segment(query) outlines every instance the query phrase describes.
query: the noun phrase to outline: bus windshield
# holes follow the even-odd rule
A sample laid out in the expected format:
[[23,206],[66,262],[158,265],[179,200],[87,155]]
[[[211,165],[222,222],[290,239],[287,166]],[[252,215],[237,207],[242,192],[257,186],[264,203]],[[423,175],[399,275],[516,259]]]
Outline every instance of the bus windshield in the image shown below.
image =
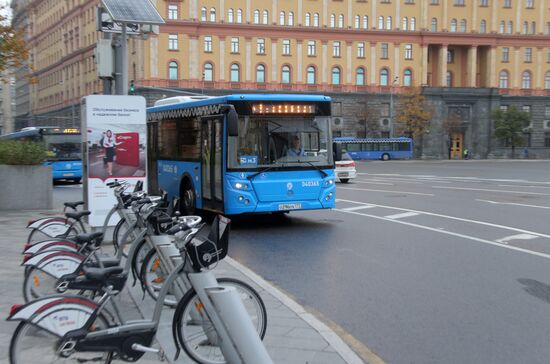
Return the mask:
[[311,167],[329,166],[333,165],[332,156],[332,149],[330,141],[330,118],[326,116],[289,118],[287,117],[244,116],[239,119],[239,137],[229,137],[228,160],[228,166],[232,169],[249,169],[269,167],[273,168],[296,167],[301,165]]
[[46,145],[47,150],[48,160],[52,161],[59,160],[81,160],[81,136],[78,134],[67,134],[63,135],[59,134],[55,135],[44,135],[43,139]]

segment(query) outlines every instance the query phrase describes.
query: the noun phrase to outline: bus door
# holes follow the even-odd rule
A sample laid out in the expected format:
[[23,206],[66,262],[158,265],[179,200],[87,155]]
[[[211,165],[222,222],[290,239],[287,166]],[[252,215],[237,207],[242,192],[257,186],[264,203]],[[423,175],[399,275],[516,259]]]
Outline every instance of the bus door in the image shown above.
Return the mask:
[[223,148],[223,115],[218,115],[200,118],[202,127],[201,134],[201,141],[202,145],[201,152],[201,183],[203,208],[223,212],[223,160],[222,156]]

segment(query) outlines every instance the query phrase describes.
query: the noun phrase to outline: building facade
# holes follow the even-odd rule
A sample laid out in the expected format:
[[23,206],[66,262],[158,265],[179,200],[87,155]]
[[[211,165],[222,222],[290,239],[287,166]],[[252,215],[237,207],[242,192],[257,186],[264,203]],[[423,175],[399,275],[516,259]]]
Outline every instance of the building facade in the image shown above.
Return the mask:
[[[28,62],[24,62],[20,67],[15,70],[15,99],[14,122],[14,130],[18,130],[30,125],[31,120],[30,97],[30,70]],[[10,7],[12,11],[12,24],[15,29],[22,32],[25,36],[27,43],[29,39],[29,34],[24,30],[28,29],[29,22],[27,8],[28,10],[28,0],[12,0]]]

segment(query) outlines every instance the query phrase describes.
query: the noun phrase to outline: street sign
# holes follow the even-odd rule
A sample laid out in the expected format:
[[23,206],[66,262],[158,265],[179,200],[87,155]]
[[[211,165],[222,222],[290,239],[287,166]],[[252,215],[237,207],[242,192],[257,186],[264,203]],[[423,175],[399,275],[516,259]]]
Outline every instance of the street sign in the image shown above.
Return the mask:
[[[102,32],[109,33],[122,33],[122,27],[119,23],[115,22],[106,10],[100,7],[99,6],[97,14],[97,30]],[[126,33],[129,35],[137,35],[141,34],[141,28],[140,24],[134,23],[126,23]]]
[[158,12],[153,4],[148,0],[102,0],[102,3],[113,20],[118,23],[158,24],[159,25],[166,23],[162,17]]

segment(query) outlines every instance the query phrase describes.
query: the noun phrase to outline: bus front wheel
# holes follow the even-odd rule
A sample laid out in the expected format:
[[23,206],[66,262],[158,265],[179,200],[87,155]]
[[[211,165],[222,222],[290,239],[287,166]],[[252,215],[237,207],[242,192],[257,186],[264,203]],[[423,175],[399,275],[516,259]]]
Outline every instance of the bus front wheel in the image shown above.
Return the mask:
[[184,186],[182,190],[181,198],[182,198],[181,211],[184,216],[187,215],[191,215],[195,213],[195,193],[193,187],[191,183],[187,182]]
[[381,157],[381,158],[383,161],[387,161],[390,160],[390,155],[386,153],[384,153]]

